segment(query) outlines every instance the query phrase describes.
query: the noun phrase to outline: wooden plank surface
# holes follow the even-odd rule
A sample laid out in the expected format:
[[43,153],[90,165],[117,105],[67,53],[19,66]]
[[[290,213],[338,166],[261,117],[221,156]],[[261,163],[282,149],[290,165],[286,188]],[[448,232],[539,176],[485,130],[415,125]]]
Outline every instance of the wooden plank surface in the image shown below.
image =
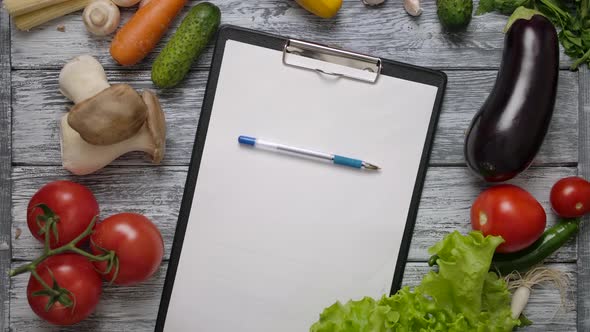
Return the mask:
[[9,294],[10,282],[7,272],[10,267],[11,257],[11,184],[10,180],[11,170],[11,80],[10,49],[10,22],[9,17],[5,12],[0,10],[0,331],[8,330],[9,315],[10,309]]
[[[58,91],[57,78],[63,63],[75,56],[87,53],[96,56],[107,68],[110,81],[130,83],[137,88],[153,88],[149,75],[150,65],[163,43],[140,65],[123,69],[113,62],[108,52],[110,38],[91,37],[85,30],[78,12],[26,33],[8,29],[6,13],[0,11],[0,138],[0,270],[23,263],[40,254],[41,246],[29,233],[25,221],[25,207],[32,194],[45,183],[58,179],[69,179],[88,185],[98,197],[103,217],[123,211],[144,213],[156,222],[164,237],[168,257],[176,222],[211,57],[210,47],[196,64],[189,79],[178,88],[158,92],[166,111],[169,133],[167,155],[162,167],[153,167],[142,154],[136,153],[122,157],[111,166],[91,176],[73,177],[60,167],[58,119],[70,105]],[[503,48],[505,16],[493,14],[475,17],[465,33],[443,32],[436,16],[435,1],[423,1],[424,13],[420,18],[409,18],[399,1],[388,1],[378,9],[365,8],[359,0],[345,0],[340,14],[333,20],[320,19],[306,12],[290,0],[211,0],[222,9],[222,22],[315,41],[427,67],[447,69],[449,84],[437,133],[419,213],[404,280],[404,284],[415,285],[428,269],[424,262],[428,257],[427,248],[447,233],[456,229],[464,232],[469,229],[469,208],[474,198],[486,186],[463,167],[463,134],[475,112],[483,103],[493,84]],[[590,176],[589,138],[590,115],[590,75],[587,70],[580,74],[561,70],[558,99],[549,134],[533,167],[511,182],[522,186],[540,200],[548,214],[549,226],[555,222],[548,203],[549,188],[560,177],[576,174],[579,155],[581,174]],[[16,277],[10,290],[10,303],[1,291],[8,288],[8,280],[0,276],[0,332],[10,320],[10,331],[147,331],[153,329],[166,269],[165,262],[156,277],[139,287],[107,287],[98,310],[89,320],[70,328],[54,328],[34,316],[26,301],[27,276]],[[572,241],[548,259],[549,265],[567,272],[573,280],[567,306],[560,309],[557,291],[552,287],[534,291],[526,313],[536,324],[523,331],[590,331],[590,235],[587,227],[583,227],[578,241]],[[2,206],[11,219],[13,224],[2,222]],[[564,70],[572,61],[562,54],[561,63]],[[12,256],[9,248],[18,229],[23,234],[12,242]],[[65,24],[66,32],[56,31],[57,24]],[[123,17],[126,21],[133,11],[123,10]],[[10,79],[10,54],[14,71]],[[191,0],[184,11],[198,2]]]
[[[579,283],[577,289],[579,296],[577,301],[578,313],[577,322],[578,330],[582,331],[590,329],[590,232],[589,217],[584,217],[578,236],[578,251],[577,270]],[[579,71],[580,100],[579,123],[579,142],[580,146],[579,153],[580,158],[579,163],[579,175],[590,180],[590,152],[587,147],[590,147],[590,70],[585,66]]]
[[[98,332],[103,331],[107,332],[152,331],[155,324],[156,314],[165,276],[166,267],[164,264],[154,278],[141,285],[133,287],[108,287],[104,289],[102,300],[94,314],[86,320],[74,326],[62,328],[51,327],[36,317],[29,308],[26,297],[26,287],[29,277],[21,276],[15,278],[13,288],[11,292],[11,327],[13,331],[43,332],[70,332],[89,331]],[[575,321],[576,313],[575,305],[576,301],[576,292],[568,292],[566,301],[562,307],[558,290],[550,285],[544,287],[534,288],[525,313],[535,324],[530,327],[518,331],[527,332],[533,331],[556,332],[565,332],[576,331]],[[430,269],[426,263],[408,263],[404,279],[404,285],[413,286],[419,283],[422,278]],[[550,264],[549,266],[564,272],[570,277],[572,287],[576,287],[575,264]],[[228,315],[233,310],[242,310],[230,306]],[[323,308],[318,308],[318,317]],[[333,303],[326,303],[327,307]]]
[[[325,20],[308,13],[291,0],[213,0],[221,8],[222,22],[314,41],[373,55],[430,67],[443,68],[498,68],[501,57],[504,39],[503,28],[507,20],[506,15],[490,14],[474,17],[467,30],[460,33],[445,33],[437,18],[435,1],[421,1],[425,12],[417,19],[406,14],[400,1],[388,1],[378,8],[367,8],[358,0],[344,0],[341,11],[334,19]],[[91,37],[86,31],[79,14],[74,14],[33,30],[33,34],[14,30],[12,50],[15,68],[59,68],[62,61],[84,53],[95,55],[109,68],[117,67],[109,55],[110,38]],[[149,68],[155,56],[163,46],[162,42],[153,54],[132,69]],[[196,66],[209,66],[211,52],[210,47]],[[564,69],[572,61],[562,53],[561,62]],[[65,32],[56,31],[57,24],[65,24]],[[124,11],[122,20],[128,20],[132,11]],[[184,12],[199,1],[191,0]],[[177,27],[181,20],[176,20],[172,28]]]
[[[59,93],[58,77],[60,72],[51,70],[35,71],[15,71],[12,81],[13,88],[14,130],[13,156],[14,162],[20,165],[61,165],[59,138],[59,120],[71,104]],[[463,147],[464,133],[475,113],[485,101],[495,81],[497,71],[448,71],[449,83],[431,157],[431,165],[464,165]],[[189,76],[188,80],[175,89],[159,91],[162,105],[165,110],[169,132],[164,165],[188,165],[193,143],[207,77],[207,71],[198,71]],[[554,164],[575,164],[578,160],[577,131],[578,101],[577,72],[561,71],[557,102],[549,133],[535,163],[539,165]],[[129,83],[138,89],[153,88],[149,71],[108,71],[108,77],[112,83]],[[149,159],[139,154],[132,154],[119,159],[115,164],[122,165],[150,165]]]
[[[105,218],[113,214],[127,211],[142,213],[154,221],[160,229],[164,238],[167,258],[168,257],[176,225],[187,170],[186,166],[172,167],[110,167],[90,177],[73,177],[59,167],[15,167],[13,171],[13,233],[18,229],[22,230],[21,236],[13,242],[13,259],[22,260],[33,260],[40,252],[42,245],[30,235],[26,223],[26,207],[31,196],[45,183],[59,179],[71,179],[88,186],[95,194],[101,208],[101,217]],[[446,234],[455,229],[466,232],[470,229],[469,210],[474,199],[485,186],[483,182],[472,176],[465,167],[431,167],[428,171],[409,256],[410,261],[428,261],[427,249]],[[576,167],[542,167],[532,169],[510,182],[529,190],[544,206],[545,210],[550,212],[549,199],[549,191],[553,183],[562,177],[576,174]],[[577,253],[575,240],[553,255],[551,262],[575,262]],[[555,216],[548,212],[548,225],[555,223]]]

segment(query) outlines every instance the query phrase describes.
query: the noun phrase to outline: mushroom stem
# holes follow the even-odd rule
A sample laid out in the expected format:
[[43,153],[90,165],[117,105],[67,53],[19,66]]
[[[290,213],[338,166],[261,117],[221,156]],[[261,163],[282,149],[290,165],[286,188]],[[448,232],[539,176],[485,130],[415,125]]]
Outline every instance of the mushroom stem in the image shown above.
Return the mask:
[[88,55],[82,55],[73,59],[64,66],[59,75],[59,84],[61,93],[76,104],[96,95],[100,92],[110,87],[104,70],[101,64],[94,58]]
[[63,115],[61,122],[61,148],[63,167],[69,171],[76,175],[85,175],[93,173],[103,168],[119,157],[127,153],[134,151],[141,151],[150,154],[154,160],[158,154],[156,147],[155,142],[146,123],[134,136],[124,141],[115,144],[104,146],[94,145],[90,144],[83,140],[79,134],[69,126],[67,119],[67,115]]

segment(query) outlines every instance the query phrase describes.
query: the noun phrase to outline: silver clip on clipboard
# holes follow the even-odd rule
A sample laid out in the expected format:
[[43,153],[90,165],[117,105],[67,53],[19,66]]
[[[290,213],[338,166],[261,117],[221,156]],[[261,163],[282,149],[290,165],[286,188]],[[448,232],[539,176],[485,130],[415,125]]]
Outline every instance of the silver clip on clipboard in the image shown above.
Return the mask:
[[[283,52],[283,63],[286,65],[315,71],[324,74],[339,77],[345,77],[371,83],[376,83],[381,73],[382,67],[381,59],[365,55],[337,49],[317,44],[291,39],[286,42]],[[317,60],[331,64],[348,67],[349,68],[339,68],[333,65],[328,68],[321,68],[315,64],[311,66],[307,63],[295,59],[289,60],[289,55]]]

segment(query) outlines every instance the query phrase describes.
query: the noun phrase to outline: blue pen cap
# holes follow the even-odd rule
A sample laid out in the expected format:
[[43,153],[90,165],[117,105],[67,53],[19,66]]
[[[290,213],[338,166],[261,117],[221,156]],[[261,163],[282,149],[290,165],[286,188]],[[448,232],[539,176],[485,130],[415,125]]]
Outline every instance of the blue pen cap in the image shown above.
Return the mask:
[[239,136],[238,140],[240,144],[248,145],[253,146],[254,146],[256,142],[256,138],[245,136]]

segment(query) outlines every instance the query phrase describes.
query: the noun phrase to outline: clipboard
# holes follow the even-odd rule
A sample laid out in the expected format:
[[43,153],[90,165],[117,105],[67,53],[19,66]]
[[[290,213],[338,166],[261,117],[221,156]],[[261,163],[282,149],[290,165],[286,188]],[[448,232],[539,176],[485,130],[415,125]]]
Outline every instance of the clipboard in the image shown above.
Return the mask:
[[[342,50],[323,45],[224,24],[219,30],[204,99],[156,324],[155,331],[262,332],[309,330],[324,308],[336,302],[394,293],[400,289],[447,79],[443,72]],[[248,133],[297,145],[356,155],[384,165],[382,171],[375,174],[300,158],[258,151],[238,146],[237,137]]]

